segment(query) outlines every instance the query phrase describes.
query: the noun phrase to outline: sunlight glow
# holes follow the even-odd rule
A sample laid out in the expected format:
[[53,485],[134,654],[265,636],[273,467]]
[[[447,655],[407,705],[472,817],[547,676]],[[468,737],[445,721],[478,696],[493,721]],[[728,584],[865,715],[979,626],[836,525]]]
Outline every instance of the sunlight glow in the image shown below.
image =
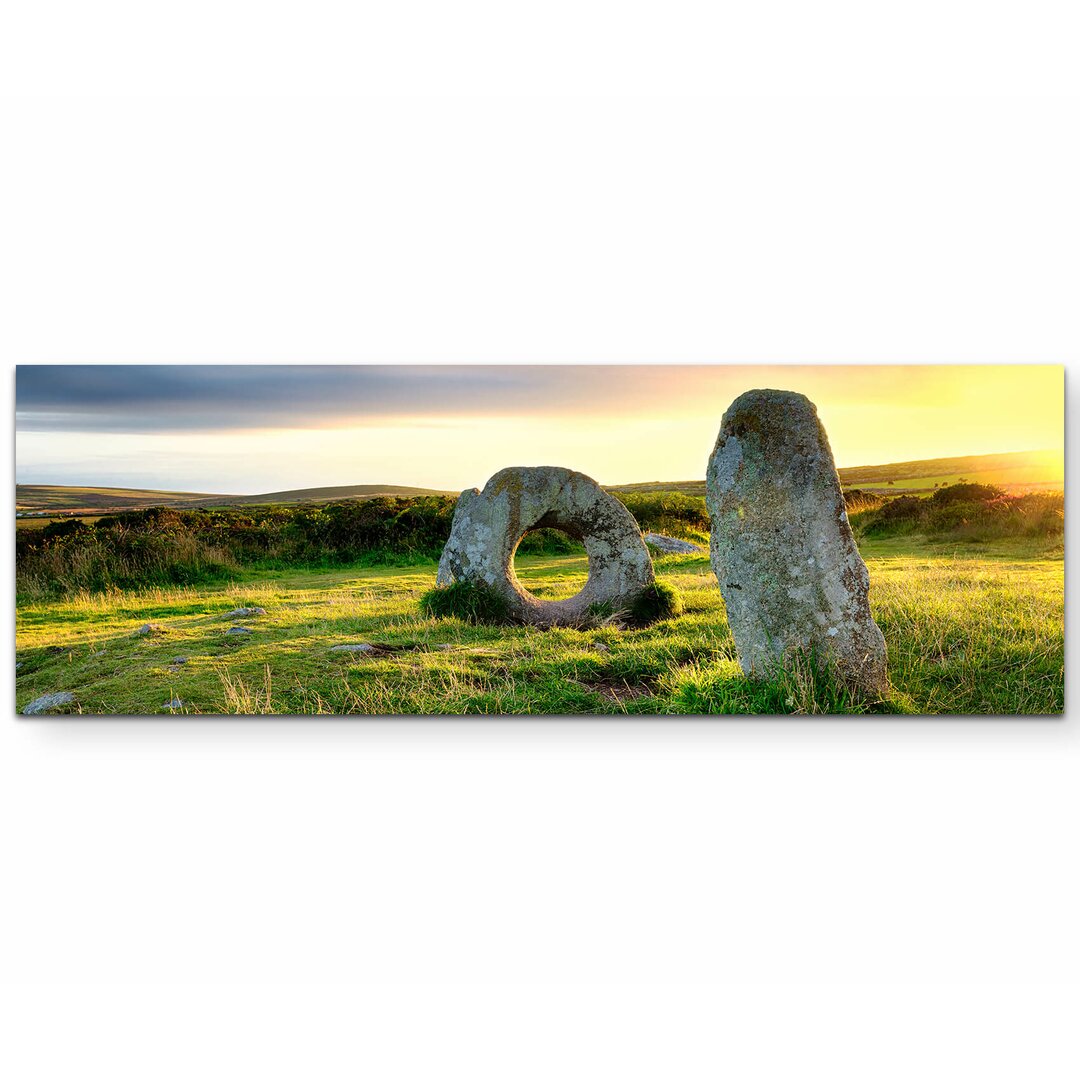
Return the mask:
[[[441,412],[438,403],[419,400],[413,415],[307,420],[299,414],[288,427],[238,431],[131,433],[21,430],[15,438],[18,482],[125,486],[241,494],[340,484],[385,483],[454,490],[481,484],[504,465],[567,465],[608,484],[702,478],[726,406],[745,389],[768,387],[802,391],[816,403],[839,466],[869,465],[939,457],[1035,450],[1053,451],[1047,469],[1057,468],[1064,442],[1064,368],[1050,365],[877,367],[873,366],[670,367],[656,366],[608,368],[599,379],[590,367],[584,394],[577,391],[574,367],[565,367],[566,394],[516,411],[479,394],[474,408]],[[609,383],[610,396],[596,389]]]

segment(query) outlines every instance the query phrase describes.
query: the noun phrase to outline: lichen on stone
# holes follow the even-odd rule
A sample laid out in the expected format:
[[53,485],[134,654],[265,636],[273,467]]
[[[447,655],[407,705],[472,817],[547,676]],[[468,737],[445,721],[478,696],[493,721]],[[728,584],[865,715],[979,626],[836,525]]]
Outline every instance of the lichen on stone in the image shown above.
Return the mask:
[[726,412],[707,470],[707,503],[712,525],[710,551],[743,671],[763,678],[801,656],[814,655],[834,669],[841,681],[863,696],[880,695],[887,687],[885,642],[868,609],[869,575],[854,543],[829,443],[813,404],[801,394],[774,390],[753,390],[739,397]]
[[[483,489],[463,492],[456,507],[450,535],[440,560],[436,585],[445,587],[459,580],[485,584],[507,601],[507,620],[541,626],[576,625],[584,621],[593,605],[610,605],[613,610],[627,609],[640,592],[655,581],[652,563],[638,525],[625,506],[584,474],[563,468],[544,466],[505,468],[490,479]],[[514,571],[513,556],[524,534],[536,528],[558,528],[584,544],[589,560],[589,577],[582,591],[567,600],[543,601],[524,590]]]

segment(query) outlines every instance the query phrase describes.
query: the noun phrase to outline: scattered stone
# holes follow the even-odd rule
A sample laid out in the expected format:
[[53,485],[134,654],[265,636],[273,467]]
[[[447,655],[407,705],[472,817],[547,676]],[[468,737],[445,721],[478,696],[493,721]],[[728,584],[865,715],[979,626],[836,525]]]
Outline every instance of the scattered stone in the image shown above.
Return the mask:
[[173,698],[170,702],[166,703],[162,708],[171,709],[178,709],[183,708],[185,703],[180,698]]
[[24,715],[39,715],[71,704],[76,700],[71,692],[56,692],[43,695],[26,704],[20,712]]
[[675,538],[652,532],[644,533],[645,542],[665,554],[677,554],[704,553],[705,549],[702,546]]
[[861,696],[878,698],[887,686],[885,641],[871,615],[868,600],[869,574],[854,542],[829,442],[812,403],[800,393],[758,389],[741,395],[727,410],[707,471],[707,501],[711,522],[711,563],[719,582],[743,672],[761,678],[800,655],[811,655],[830,666],[842,682]]
[[263,607],[239,607],[221,616],[223,618],[239,618],[263,615],[267,614]]
[[448,643],[441,643],[434,646],[435,649],[439,651],[451,651],[455,649],[455,645]]
[[249,628],[240,626],[234,626],[226,631],[226,635],[250,635],[252,632]]
[[[510,621],[543,626],[574,625],[587,618],[595,604],[618,610],[631,607],[638,594],[655,580],[651,560],[637,524],[625,506],[586,475],[561,467],[507,467],[493,476],[482,489],[464,490],[456,504],[450,535],[440,560],[436,584],[445,586],[460,580],[488,586],[506,600]],[[524,533],[540,528],[558,529],[584,544],[589,560],[589,577],[583,589],[570,599],[546,602],[527,592],[518,580],[513,567],[513,555]]]
[[610,647],[606,644],[602,642],[596,642],[591,646],[594,650],[602,652],[610,652]]
[[365,653],[378,651],[375,646],[368,643],[356,643],[352,644],[344,644],[331,647],[329,651],[334,652],[356,652]]
[[180,666],[189,662],[189,657],[185,656],[179,656],[172,658],[169,662],[169,664],[175,666]]
[[149,635],[162,634],[167,632],[165,628],[159,624],[147,623],[134,632],[134,636],[145,636]]

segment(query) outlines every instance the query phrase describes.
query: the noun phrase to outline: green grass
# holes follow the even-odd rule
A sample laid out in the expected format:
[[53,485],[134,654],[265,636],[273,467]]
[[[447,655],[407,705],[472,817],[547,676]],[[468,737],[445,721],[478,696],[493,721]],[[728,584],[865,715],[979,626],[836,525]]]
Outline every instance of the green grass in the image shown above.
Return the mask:
[[[1060,490],[1063,485],[1063,454],[1059,451],[1034,451],[921,460],[880,465],[848,467],[837,469],[844,488],[862,488],[895,494],[928,492],[937,486],[956,484],[963,480],[1002,487],[1010,491],[1043,490]],[[658,481],[611,486],[608,490],[624,493],[648,493],[673,492],[705,496],[705,480],[675,482]]]
[[843,486],[885,491],[891,494],[931,490],[936,486],[948,486],[965,481],[1001,487],[1009,491],[1060,489],[1063,484],[1063,454],[1052,450],[923,460],[872,466],[849,467],[838,470]]
[[[499,628],[421,614],[419,599],[434,584],[434,567],[251,572],[237,585],[153,589],[22,603],[17,609],[17,707],[48,691],[72,690],[83,713],[169,713],[166,703],[179,697],[183,713],[651,713],[847,711],[852,704],[810,671],[765,686],[742,678],[707,556],[657,558],[658,579],[679,591],[683,613],[640,630]],[[1063,563],[1059,546],[1008,541],[954,549],[906,538],[863,543],[872,581],[872,607],[887,640],[893,693],[875,711],[931,713],[1056,713],[1063,709]],[[516,571],[532,593],[554,599],[571,595],[585,582],[584,556],[520,558]],[[238,606],[264,606],[266,616],[228,621],[220,616]],[[379,647],[375,653],[332,653],[330,645],[364,641]],[[132,636],[147,621],[164,627],[161,635]],[[251,627],[251,635],[225,635],[234,622]],[[190,658],[184,666],[169,664],[177,655]]]

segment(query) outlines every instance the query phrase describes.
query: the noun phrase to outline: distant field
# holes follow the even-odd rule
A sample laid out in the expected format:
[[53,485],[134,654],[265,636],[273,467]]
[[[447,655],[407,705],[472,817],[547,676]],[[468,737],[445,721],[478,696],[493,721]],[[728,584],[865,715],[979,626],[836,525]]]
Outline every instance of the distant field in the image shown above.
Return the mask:
[[356,485],[288,490],[256,495],[227,497],[227,502],[223,502],[220,497],[200,501],[199,505],[239,505],[329,501],[345,499],[389,497],[408,497],[432,495],[460,494],[443,490],[409,486],[377,484],[373,485]]
[[153,505],[183,505],[196,500],[215,499],[232,500],[235,496],[147,489],[129,489],[123,488],[17,484],[16,489],[16,510],[55,510],[121,508],[138,508]]
[[1063,453],[1057,452],[1026,452],[1020,453],[937,459],[839,469],[841,480],[845,487],[856,487],[897,493],[907,489],[920,490],[964,482],[994,485],[1012,493],[1042,490],[1061,490],[1064,479]]
[[605,489],[616,493],[633,494],[640,494],[664,492],[673,492],[704,497],[706,493],[704,479],[694,481],[658,481],[607,486]]
[[[859,488],[891,494],[922,493],[939,486],[968,482],[998,486],[1013,494],[1044,490],[1061,490],[1064,482],[1064,463],[1062,453],[1041,451],[925,460],[881,465],[843,468],[838,470],[844,488]],[[705,496],[705,480],[655,482],[612,485],[609,489],[618,493],[674,491],[692,495]]]
[[[99,487],[73,487],[19,484],[16,489],[16,512],[45,513],[41,517],[19,518],[19,526],[48,523],[48,513],[85,515],[153,506],[192,507],[309,503],[388,496],[458,495],[456,491],[396,485],[374,484],[297,489],[250,495],[236,495]],[[998,486],[1013,494],[1043,490],[1060,490],[1063,486],[1063,455],[1056,452],[1027,452],[1021,453],[949,458],[839,469],[844,488],[857,488],[889,494],[926,493],[937,487],[965,481]],[[705,496],[705,480],[655,481],[607,486],[609,490],[621,493],[675,492],[690,495]]]
[[418,487],[394,485],[357,485],[300,489],[252,495],[235,495],[118,488],[19,484],[16,488],[16,511],[88,512],[146,508],[151,506],[200,507],[316,502],[385,496],[399,496],[404,497],[458,493]]

